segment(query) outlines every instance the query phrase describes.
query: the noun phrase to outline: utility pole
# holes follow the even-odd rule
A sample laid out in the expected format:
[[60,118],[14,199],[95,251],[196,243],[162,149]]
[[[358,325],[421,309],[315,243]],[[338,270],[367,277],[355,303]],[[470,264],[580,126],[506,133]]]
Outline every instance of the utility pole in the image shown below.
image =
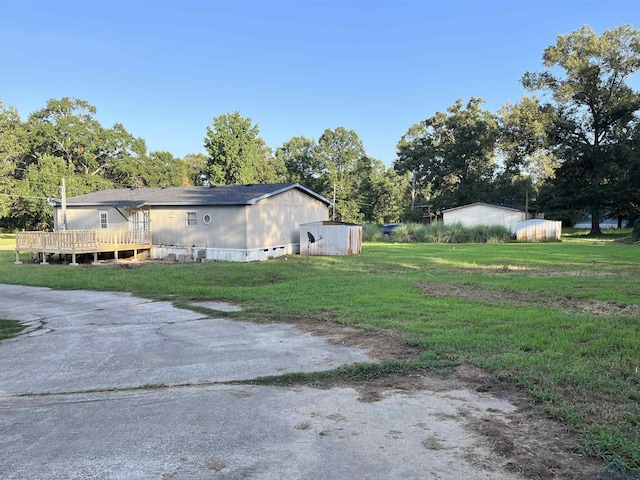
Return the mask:
[[336,185],[334,182],[333,189],[333,208],[332,221],[335,221],[336,213]]
[[66,186],[65,178],[62,178],[62,181],[60,189],[61,193],[62,216],[62,230],[67,230],[67,214],[66,209],[67,205]]

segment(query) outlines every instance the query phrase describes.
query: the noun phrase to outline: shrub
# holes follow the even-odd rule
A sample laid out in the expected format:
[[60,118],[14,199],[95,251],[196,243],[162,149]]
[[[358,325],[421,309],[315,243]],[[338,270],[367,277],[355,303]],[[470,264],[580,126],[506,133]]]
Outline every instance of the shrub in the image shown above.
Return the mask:
[[393,230],[389,236],[390,240],[397,243],[414,243],[414,229],[413,224],[405,224],[399,226]]
[[379,226],[374,224],[365,224],[362,226],[363,236],[363,241],[368,242],[378,242],[383,240],[383,235],[381,231]]
[[499,243],[512,240],[512,236],[507,228],[499,225],[482,225],[467,227],[460,223],[446,225],[441,222],[435,222],[428,225],[424,225],[417,223],[406,223],[395,228],[390,235],[382,235],[380,227],[376,225],[370,224],[363,226],[363,241],[389,241],[397,243]]

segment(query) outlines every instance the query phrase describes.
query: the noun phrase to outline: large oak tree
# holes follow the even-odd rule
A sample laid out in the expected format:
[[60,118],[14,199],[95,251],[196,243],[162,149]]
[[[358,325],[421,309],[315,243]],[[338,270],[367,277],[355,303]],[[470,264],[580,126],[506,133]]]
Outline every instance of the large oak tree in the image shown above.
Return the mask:
[[544,71],[524,74],[522,81],[524,86],[532,90],[540,90],[549,94],[556,113],[553,129],[557,158],[561,163],[554,180],[556,199],[568,206],[584,210],[592,216],[591,235],[601,234],[599,224],[604,215],[613,209],[620,186],[620,173],[639,167],[636,156],[626,154],[624,145],[629,143],[638,120],[636,114],[640,108],[640,95],[628,85],[629,78],[640,69],[640,33],[626,24],[598,35],[587,25],[572,33],[558,36],[556,43],[545,50],[543,56]]
[[397,157],[394,167],[401,175],[409,171],[414,179],[415,191],[428,192],[425,200],[436,209],[450,208],[478,201],[487,201],[491,194],[491,183],[495,169],[495,149],[498,136],[498,129],[495,115],[479,107],[484,102],[478,98],[471,98],[465,105],[460,99],[445,112],[438,112],[431,117],[411,127],[399,142]]

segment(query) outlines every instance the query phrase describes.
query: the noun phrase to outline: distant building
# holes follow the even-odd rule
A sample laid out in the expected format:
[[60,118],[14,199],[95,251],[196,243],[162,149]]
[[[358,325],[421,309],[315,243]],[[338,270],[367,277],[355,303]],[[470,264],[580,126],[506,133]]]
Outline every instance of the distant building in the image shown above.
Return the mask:
[[481,202],[471,204],[444,210],[442,213],[444,224],[450,224],[459,223],[469,227],[479,225],[501,225],[508,229],[511,233],[515,234],[517,230],[518,222],[527,220],[533,216],[527,213],[524,208],[511,207]]
[[[618,228],[618,220],[615,218],[608,218],[603,220],[600,224],[600,229],[607,229]],[[591,224],[591,216],[587,216],[587,218],[583,221],[579,222],[574,225],[574,228],[581,229],[591,229],[592,225]],[[626,228],[628,225],[628,221],[623,219],[622,224],[622,228]]]

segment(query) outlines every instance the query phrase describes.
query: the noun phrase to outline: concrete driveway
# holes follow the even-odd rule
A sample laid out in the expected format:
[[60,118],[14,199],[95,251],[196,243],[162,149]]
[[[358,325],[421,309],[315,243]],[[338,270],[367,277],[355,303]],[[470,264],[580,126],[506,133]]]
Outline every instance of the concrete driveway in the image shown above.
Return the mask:
[[356,388],[313,389],[242,385],[232,382],[269,375],[334,369],[340,365],[372,361],[365,351],[332,344],[285,324],[260,325],[224,319],[222,310],[212,317],[122,293],[64,291],[0,284],[0,318],[19,320],[30,325],[27,333],[0,343],[0,467],[2,479],[438,479],[487,478],[506,480],[520,478],[502,470],[502,463],[483,438],[468,428],[470,419],[503,415],[516,409],[512,403],[466,389],[405,391],[390,389],[376,402],[363,402]]

